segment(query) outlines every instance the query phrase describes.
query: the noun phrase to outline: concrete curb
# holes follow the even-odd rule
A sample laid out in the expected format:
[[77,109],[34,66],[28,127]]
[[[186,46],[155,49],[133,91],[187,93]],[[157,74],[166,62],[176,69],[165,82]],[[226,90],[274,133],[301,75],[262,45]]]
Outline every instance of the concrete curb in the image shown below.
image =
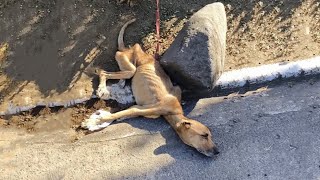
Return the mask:
[[216,85],[221,87],[223,89],[241,87],[248,83],[251,84],[256,84],[268,82],[276,79],[281,77],[284,78],[294,77],[306,75],[314,75],[320,73],[320,55],[309,59],[292,62],[276,63],[274,64],[264,65],[256,67],[245,68],[237,70],[231,71],[226,72],[222,74],[218,81]]

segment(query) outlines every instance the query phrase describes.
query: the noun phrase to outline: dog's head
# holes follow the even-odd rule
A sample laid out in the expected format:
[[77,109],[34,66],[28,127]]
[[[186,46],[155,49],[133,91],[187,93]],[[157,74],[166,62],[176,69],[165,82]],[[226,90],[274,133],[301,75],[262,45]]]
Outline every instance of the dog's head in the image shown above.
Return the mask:
[[217,148],[212,139],[212,135],[209,128],[197,121],[190,119],[183,119],[182,121],[177,124],[177,133],[184,143],[190,146],[195,148],[201,153],[207,156],[211,157],[214,155],[218,154],[219,152]]

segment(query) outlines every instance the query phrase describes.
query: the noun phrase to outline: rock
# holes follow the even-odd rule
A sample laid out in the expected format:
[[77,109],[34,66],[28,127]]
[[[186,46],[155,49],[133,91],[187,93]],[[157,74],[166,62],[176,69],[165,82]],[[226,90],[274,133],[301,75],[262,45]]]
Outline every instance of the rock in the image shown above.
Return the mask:
[[225,9],[223,3],[213,3],[208,5],[207,5],[194,14],[179,33],[175,40],[163,56],[160,61],[161,64],[174,82],[176,82],[184,88],[192,91],[199,92],[211,90],[222,73],[224,66],[226,46],[226,37],[227,25]]

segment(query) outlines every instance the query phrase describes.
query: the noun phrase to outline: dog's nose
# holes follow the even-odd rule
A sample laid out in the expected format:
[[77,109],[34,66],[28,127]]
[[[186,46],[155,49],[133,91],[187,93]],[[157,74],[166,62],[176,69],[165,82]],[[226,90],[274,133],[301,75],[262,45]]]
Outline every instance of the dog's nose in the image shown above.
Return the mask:
[[218,147],[214,147],[213,149],[213,153],[214,155],[218,155],[220,153],[217,148]]
[[214,155],[218,155],[220,153],[216,147],[211,148],[210,150],[204,151],[198,149],[199,152],[209,157],[213,157]]

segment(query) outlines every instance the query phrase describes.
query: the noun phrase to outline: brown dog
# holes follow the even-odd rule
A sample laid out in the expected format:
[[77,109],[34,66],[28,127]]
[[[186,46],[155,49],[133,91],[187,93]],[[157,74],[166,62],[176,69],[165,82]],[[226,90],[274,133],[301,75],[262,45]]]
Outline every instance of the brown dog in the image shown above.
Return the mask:
[[100,82],[99,89],[101,92],[101,87],[105,87],[106,80],[111,79],[128,79],[132,78],[132,90],[137,104],[128,109],[111,114],[111,113],[98,113],[92,117],[86,120],[82,123],[82,127],[85,128],[90,129],[90,127],[105,123],[110,123],[115,120],[141,116],[152,118],[163,116],[175,130],[184,143],[195,148],[200,152],[210,157],[218,153],[217,149],[212,140],[212,136],[209,129],[204,125],[197,121],[188,118],[184,116],[180,103],[181,97],[181,91],[179,87],[173,85],[170,79],[160,65],[158,61],[155,60],[153,56],[146,54],[141,48],[139,44],[135,44],[132,48],[126,48],[123,42],[123,35],[126,27],[136,20],[134,19],[125,24],[120,31],[118,38],[118,47],[119,51],[116,53],[115,58],[121,71],[119,72],[108,72],[100,70],[99,74]]

